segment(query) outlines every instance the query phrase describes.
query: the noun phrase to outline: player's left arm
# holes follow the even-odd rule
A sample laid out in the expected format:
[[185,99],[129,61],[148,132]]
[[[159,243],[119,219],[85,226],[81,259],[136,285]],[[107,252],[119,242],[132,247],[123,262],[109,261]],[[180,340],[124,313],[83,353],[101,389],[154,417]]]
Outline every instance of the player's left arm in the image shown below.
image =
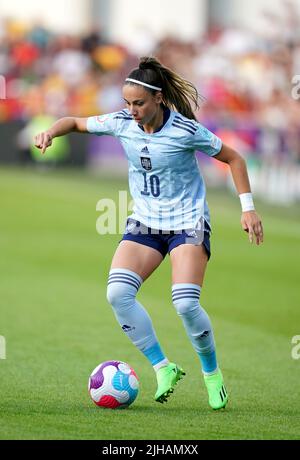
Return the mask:
[[[242,156],[233,149],[225,144],[223,144],[220,151],[214,158],[229,165],[235,186],[239,195],[246,194],[251,193],[250,181],[249,180],[246,163]],[[254,209],[254,205],[252,210],[242,212],[241,223],[242,227],[249,235],[249,239],[251,243],[255,240],[257,245],[263,242],[263,228],[261,219]],[[243,196],[247,198],[248,194]]]

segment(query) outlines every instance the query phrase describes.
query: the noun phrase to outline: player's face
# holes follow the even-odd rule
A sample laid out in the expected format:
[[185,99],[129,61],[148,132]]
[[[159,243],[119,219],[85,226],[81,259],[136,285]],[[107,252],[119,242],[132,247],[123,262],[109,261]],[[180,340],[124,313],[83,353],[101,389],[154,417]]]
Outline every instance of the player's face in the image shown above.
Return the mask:
[[137,123],[144,125],[150,123],[156,117],[158,113],[161,109],[162,95],[160,91],[154,95],[149,91],[145,90],[142,86],[136,85],[124,85],[123,90],[123,97],[125,101],[127,107]]

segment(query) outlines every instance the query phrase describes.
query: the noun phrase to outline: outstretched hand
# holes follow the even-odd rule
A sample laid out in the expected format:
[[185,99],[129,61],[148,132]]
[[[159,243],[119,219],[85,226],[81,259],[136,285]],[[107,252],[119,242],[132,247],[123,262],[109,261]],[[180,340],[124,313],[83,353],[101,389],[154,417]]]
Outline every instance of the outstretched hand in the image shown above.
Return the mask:
[[257,245],[263,243],[263,228],[262,223],[260,218],[256,213],[255,211],[249,211],[247,212],[243,212],[242,215],[241,219],[241,223],[243,230],[247,232],[249,235],[249,239],[250,243],[254,243],[254,239]]
[[35,141],[35,146],[40,149],[41,149],[41,153],[44,154],[47,148],[48,147],[52,145],[52,138],[51,134],[47,131],[37,134],[34,139]]

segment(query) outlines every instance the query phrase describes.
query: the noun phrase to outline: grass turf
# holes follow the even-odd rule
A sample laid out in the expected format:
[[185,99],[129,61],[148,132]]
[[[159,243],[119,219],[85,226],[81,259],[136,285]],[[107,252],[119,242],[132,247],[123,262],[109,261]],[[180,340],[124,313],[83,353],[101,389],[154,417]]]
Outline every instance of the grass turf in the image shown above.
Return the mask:
[[[299,439],[300,427],[299,372],[300,361],[291,358],[292,336],[300,334],[299,284],[300,217],[298,208],[281,209],[259,204],[258,209],[263,218],[266,236],[265,243],[261,247],[251,246],[239,225],[240,212],[238,200],[222,192],[208,191],[213,227],[212,258],[207,271],[201,302],[211,317],[215,332],[219,360],[231,400],[225,411],[215,412],[210,410],[197,359],[171,303],[170,265],[168,258],[143,286],[138,297],[150,313],[162,345],[169,358],[183,366],[187,374],[166,405],[158,405],[153,398],[156,388],[154,372],[145,359],[132,345],[117,324],[111,309],[106,300],[106,281],[112,255],[120,239],[119,235],[98,235],[96,231],[96,202],[103,197],[117,199],[119,189],[126,190],[126,183],[92,176],[82,172],[25,170],[0,168],[0,291],[1,313],[0,334],[6,338],[6,359],[0,360],[0,439],[96,439],[103,440],[128,439],[161,440],[242,439]],[[120,359],[132,364],[140,379],[140,393],[134,404],[125,411],[100,410],[88,397],[87,386],[89,374],[98,363],[110,359]]]

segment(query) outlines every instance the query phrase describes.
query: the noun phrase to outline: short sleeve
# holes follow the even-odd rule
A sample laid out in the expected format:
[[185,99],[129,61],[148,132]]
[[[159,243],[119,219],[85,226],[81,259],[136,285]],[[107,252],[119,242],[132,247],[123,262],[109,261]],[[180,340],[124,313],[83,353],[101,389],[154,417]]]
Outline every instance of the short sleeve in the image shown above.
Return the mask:
[[102,135],[108,135],[117,136],[117,121],[115,112],[110,114],[107,114],[98,116],[94,116],[88,117],[87,122],[87,132],[94,134],[101,136]]
[[210,156],[214,156],[220,153],[222,146],[222,142],[220,138],[199,123],[197,123],[197,130],[192,138],[193,148],[202,152]]

